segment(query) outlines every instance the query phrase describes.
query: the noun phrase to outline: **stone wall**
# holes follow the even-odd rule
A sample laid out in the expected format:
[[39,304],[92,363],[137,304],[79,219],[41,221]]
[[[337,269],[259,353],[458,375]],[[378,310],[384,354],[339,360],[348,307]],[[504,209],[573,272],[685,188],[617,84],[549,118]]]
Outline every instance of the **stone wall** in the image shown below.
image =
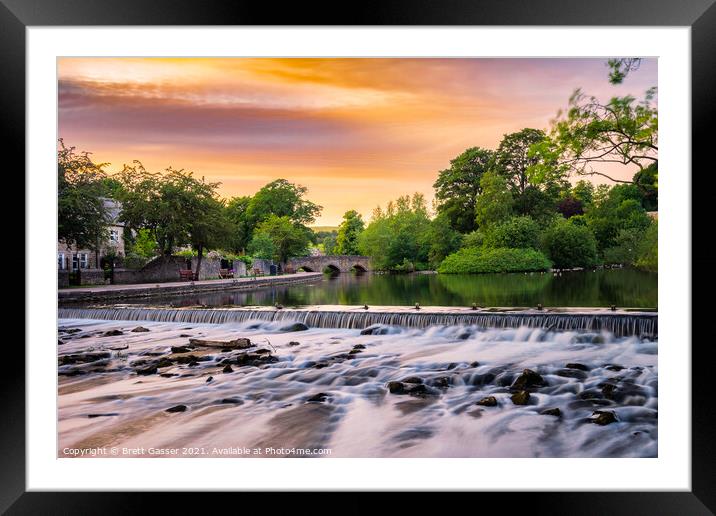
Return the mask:
[[[219,278],[219,271],[221,268],[221,260],[216,258],[203,257],[201,264],[201,271],[200,269],[198,280],[213,279]],[[191,270],[196,271],[198,261],[198,257],[194,257],[193,256]]]
[[253,269],[259,269],[262,273],[266,275],[270,274],[270,266],[273,262],[271,260],[254,258],[250,273],[249,275],[253,275]]
[[58,270],[58,288],[68,288],[69,286],[69,271],[65,269],[66,270]]
[[178,281],[180,280],[179,271],[187,269],[188,265],[186,257],[174,256],[168,257],[158,257],[148,262],[145,266],[138,270],[124,269],[115,269],[114,276],[114,283],[119,284],[142,283],[155,283]]
[[234,278],[236,278],[243,277],[247,275],[247,268],[245,262],[244,262],[240,260],[234,260],[233,265],[234,274]]
[[80,269],[80,285],[101,285],[106,283],[104,276],[105,275],[104,270],[100,269]]

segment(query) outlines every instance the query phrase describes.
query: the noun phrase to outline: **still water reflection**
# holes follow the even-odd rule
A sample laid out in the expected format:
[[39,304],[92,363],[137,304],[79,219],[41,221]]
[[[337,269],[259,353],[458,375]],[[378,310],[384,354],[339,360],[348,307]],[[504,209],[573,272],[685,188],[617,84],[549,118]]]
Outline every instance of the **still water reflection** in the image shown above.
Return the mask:
[[465,306],[477,303],[483,306],[536,306],[539,302],[545,306],[583,307],[615,305],[619,307],[657,308],[657,274],[628,269],[565,272],[556,277],[552,273],[467,275],[410,274],[406,275],[352,274],[324,275],[323,280],[310,284],[271,287],[251,292],[233,291],[147,299],[128,300],[129,303],[187,306],[194,305],[223,306],[228,305],[247,306],[281,304],[291,306],[324,304],[413,305]]

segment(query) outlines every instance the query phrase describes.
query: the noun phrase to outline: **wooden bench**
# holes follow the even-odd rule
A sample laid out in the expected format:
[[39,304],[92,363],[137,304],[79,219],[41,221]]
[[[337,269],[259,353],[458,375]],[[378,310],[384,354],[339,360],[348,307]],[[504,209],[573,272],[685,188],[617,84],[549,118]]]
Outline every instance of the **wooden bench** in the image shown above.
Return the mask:
[[188,269],[186,270],[179,270],[180,281],[193,281],[194,279],[194,274],[192,270]]
[[253,268],[252,271],[254,276],[264,276],[264,273],[262,269],[258,268]]
[[224,279],[233,277],[233,274],[230,269],[219,269],[219,278]]

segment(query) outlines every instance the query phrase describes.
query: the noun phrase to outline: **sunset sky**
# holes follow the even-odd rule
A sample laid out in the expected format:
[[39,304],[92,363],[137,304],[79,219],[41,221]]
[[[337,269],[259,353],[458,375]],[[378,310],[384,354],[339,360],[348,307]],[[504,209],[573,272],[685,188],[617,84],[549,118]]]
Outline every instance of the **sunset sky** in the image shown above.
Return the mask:
[[[221,182],[220,193],[223,197],[252,194],[272,179],[283,178],[309,187],[309,199],[325,207],[317,225],[337,225],[345,211],[356,208],[368,220],[374,207],[402,195],[420,191],[431,201],[437,172],[448,167],[450,160],[472,145],[495,149],[503,135],[527,127],[546,129],[577,86],[603,100],[630,92],[638,97],[657,82],[657,60],[646,60],[620,87],[608,84],[606,59],[398,59],[96,58],[63,58],[59,60],[59,135],[68,145],[92,152],[96,162],[110,162],[109,172],[120,170],[123,164],[139,159],[148,170],[159,171],[169,166],[195,171],[195,175]],[[634,170],[618,166],[609,170],[618,177],[630,177]]]

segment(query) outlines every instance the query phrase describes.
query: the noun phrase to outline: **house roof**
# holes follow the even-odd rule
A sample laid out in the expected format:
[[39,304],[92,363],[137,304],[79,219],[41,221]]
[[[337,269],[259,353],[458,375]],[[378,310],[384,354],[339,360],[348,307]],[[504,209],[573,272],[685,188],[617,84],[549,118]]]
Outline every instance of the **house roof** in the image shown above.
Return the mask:
[[114,199],[108,198],[102,198],[103,204],[105,209],[107,213],[108,219],[111,224],[117,225],[121,225],[123,224],[119,221],[119,217],[121,213],[122,206],[120,202]]

